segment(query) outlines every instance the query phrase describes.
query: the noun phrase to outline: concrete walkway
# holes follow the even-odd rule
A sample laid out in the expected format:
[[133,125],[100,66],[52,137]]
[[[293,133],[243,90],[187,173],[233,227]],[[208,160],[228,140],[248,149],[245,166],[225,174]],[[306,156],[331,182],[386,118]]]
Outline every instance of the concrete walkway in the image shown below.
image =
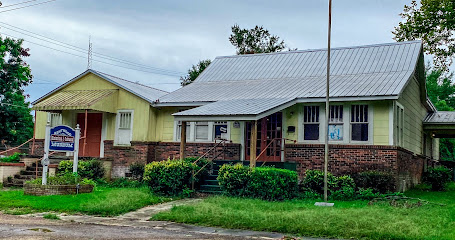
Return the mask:
[[[190,204],[203,200],[201,199],[183,199],[179,200],[145,207],[136,211],[127,213],[126,214],[114,217],[100,217],[85,215],[78,215],[56,214],[64,221],[86,224],[91,224],[109,226],[117,226],[139,228],[145,228],[175,232],[179,234],[204,234],[211,235],[216,238],[224,236],[229,237],[238,237],[250,239],[284,239],[285,235],[278,233],[231,229],[227,229],[215,227],[207,227],[185,224],[163,221],[148,221],[152,216],[160,212],[169,210],[174,206]],[[45,213],[38,213],[34,214],[21,215],[24,217],[42,217]],[[318,240],[315,238],[300,238],[298,239],[311,240]]]

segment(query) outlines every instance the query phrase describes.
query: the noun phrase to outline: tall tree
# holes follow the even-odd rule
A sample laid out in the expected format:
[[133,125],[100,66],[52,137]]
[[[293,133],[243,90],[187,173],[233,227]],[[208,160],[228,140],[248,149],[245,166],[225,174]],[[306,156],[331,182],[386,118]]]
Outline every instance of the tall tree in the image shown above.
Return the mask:
[[29,56],[29,50],[22,47],[23,40],[16,40],[9,38],[2,38],[0,35],[0,140],[5,141],[10,144],[18,144],[24,142],[33,136],[33,119],[30,113],[29,103],[25,101],[24,91],[23,88],[32,82],[32,74],[29,66],[23,59]]
[[180,76],[181,86],[185,86],[193,82],[208,66],[211,62],[210,58],[206,60],[200,60],[198,64],[194,65],[188,70],[188,74],[185,76],[181,77]]
[[278,36],[270,34],[269,31],[262,26],[256,26],[251,29],[242,29],[237,24],[231,27],[232,33],[229,38],[229,40],[236,49],[238,55],[245,54],[266,53],[275,52],[279,52],[283,50],[287,47],[284,41],[279,38]]
[[[426,75],[427,75],[426,82],[428,96],[431,101],[439,111],[454,111],[455,107],[455,84],[452,83],[453,74],[448,75],[443,73],[443,71],[433,68],[428,68]],[[455,139],[441,138],[439,150],[440,150],[440,159],[447,161],[455,161]]]
[[416,0],[412,0],[411,4],[404,7],[404,12],[399,15],[405,20],[399,23],[393,32],[396,41],[403,41],[421,39],[424,44],[424,49],[426,53],[434,56],[433,62],[436,67],[445,71],[448,71],[448,67],[452,64],[455,53],[455,40],[453,36],[455,28],[455,0],[421,0],[419,5]]
[[[237,55],[248,54],[263,53],[278,52],[282,51],[287,48],[285,42],[275,35],[270,34],[269,31],[262,26],[256,26],[251,29],[241,29],[237,24],[231,27],[232,32],[229,38],[229,40],[236,50]],[[211,62],[210,60],[201,60],[197,65],[193,65],[188,71],[188,74],[180,78],[181,84],[183,86],[187,85],[193,82],[199,75]],[[294,49],[288,49],[291,50],[296,50]]]

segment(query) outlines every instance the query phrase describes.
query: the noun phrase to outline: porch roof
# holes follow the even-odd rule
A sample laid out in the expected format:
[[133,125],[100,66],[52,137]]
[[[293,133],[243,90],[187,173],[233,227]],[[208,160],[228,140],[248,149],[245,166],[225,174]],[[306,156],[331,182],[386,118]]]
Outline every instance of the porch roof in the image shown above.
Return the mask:
[[105,112],[116,113],[115,102],[117,95],[118,90],[71,90],[69,91],[60,91],[49,97],[35,104],[32,109],[42,111],[69,110],[93,110]]
[[290,98],[262,98],[258,99],[236,99],[219,101],[184,111],[172,114],[176,120],[183,121],[212,120],[258,120],[277,111],[279,111],[294,104],[294,100]]
[[431,132],[434,137],[439,138],[455,138],[455,111],[436,111],[438,112],[431,113],[426,116],[423,122],[424,126],[424,130]]

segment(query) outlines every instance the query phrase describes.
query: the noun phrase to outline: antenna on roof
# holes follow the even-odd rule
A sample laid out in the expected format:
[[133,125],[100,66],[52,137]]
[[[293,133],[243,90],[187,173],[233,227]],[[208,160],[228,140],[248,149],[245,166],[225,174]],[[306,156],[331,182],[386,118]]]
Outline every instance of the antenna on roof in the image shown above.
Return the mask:
[[92,67],[92,49],[91,36],[89,36],[89,41],[88,56],[87,69],[91,69]]

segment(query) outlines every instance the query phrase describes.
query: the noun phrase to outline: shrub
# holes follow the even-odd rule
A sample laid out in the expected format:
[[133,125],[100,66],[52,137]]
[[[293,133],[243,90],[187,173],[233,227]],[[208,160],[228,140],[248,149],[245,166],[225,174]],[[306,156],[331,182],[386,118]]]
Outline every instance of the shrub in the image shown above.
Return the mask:
[[137,180],[142,181],[142,180],[144,173],[145,165],[141,163],[132,163],[129,167],[130,173],[131,173],[133,178]]
[[[301,191],[305,192],[306,191],[310,191],[314,192],[318,194],[323,194],[324,192],[324,172],[317,170],[307,170],[305,173],[305,177],[301,183],[300,186]],[[329,171],[327,175],[328,182],[327,187],[328,185],[328,189],[334,189],[338,188],[337,177],[333,176]]]
[[[169,160],[157,162],[153,162],[145,166],[144,177],[144,181],[150,188],[153,192],[166,195],[181,195],[184,193],[189,193],[191,186],[193,170],[196,172],[200,169],[197,165],[184,160],[171,160],[167,159]],[[198,182],[200,174],[194,178],[195,182]]]
[[17,152],[11,155],[6,157],[0,158],[0,162],[14,163],[18,163],[20,162],[20,158],[22,154]]
[[[91,159],[93,160],[78,161],[78,175],[82,177],[82,178],[95,179],[99,179],[104,177],[105,171],[101,161],[95,159]],[[61,161],[59,164],[58,169],[58,173],[59,175],[63,175],[67,173],[72,173],[73,169],[73,162],[72,160],[69,160],[65,161]]]
[[199,175],[202,179],[205,175],[206,177],[213,168],[213,162],[209,161],[208,159],[202,158],[198,160],[199,157],[188,157],[183,160],[185,161],[191,164],[192,164],[197,160],[196,164],[198,168],[198,172],[200,168],[205,168],[201,170],[198,175]]
[[[74,185],[78,184],[85,185],[91,185],[95,187],[97,185],[96,184],[93,180],[85,178],[82,178],[80,175],[71,173],[67,173],[65,174],[56,176],[48,177],[47,180],[47,185]],[[41,184],[42,182],[42,178],[38,178],[28,181],[27,182],[27,183],[34,184]]]
[[430,168],[424,173],[423,177],[423,181],[428,184],[430,184],[433,191],[442,191],[446,189],[447,185],[451,180],[451,170],[445,167],[437,167],[435,168]]
[[297,196],[298,192],[298,177],[296,172],[284,169],[280,169],[269,167],[262,167],[252,168],[239,164],[234,165],[223,165],[219,171],[218,181],[224,191],[227,195],[234,196],[257,198],[265,200],[280,200],[291,199]]
[[393,175],[389,173],[380,172],[374,171],[368,171],[366,172],[358,173],[353,176],[355,183],[358,188],[371,189],[375,192],[384,194],[389,192],[393,192],[395,189],[395,179]]

